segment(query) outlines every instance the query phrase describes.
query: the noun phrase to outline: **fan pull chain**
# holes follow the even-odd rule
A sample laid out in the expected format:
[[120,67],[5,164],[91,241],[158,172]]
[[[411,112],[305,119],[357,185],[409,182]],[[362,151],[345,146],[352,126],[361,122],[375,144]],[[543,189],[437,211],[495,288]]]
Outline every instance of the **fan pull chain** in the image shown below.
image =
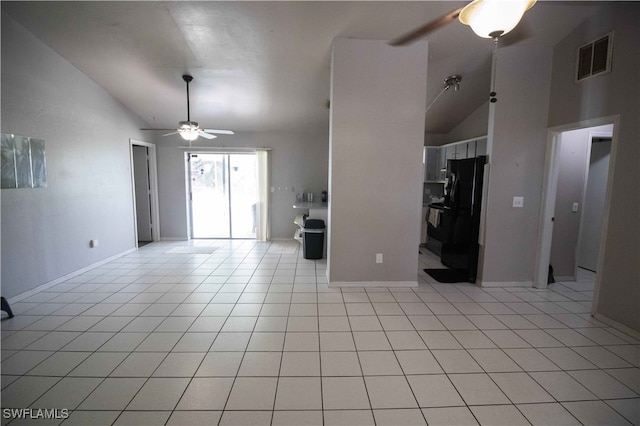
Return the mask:
[[494,39],[494,48],[492,54],[492,61],[491,80],[490,103],[497,103],[496,82],[497,65],[498,51],[498,44],[499,38],[497,35]]

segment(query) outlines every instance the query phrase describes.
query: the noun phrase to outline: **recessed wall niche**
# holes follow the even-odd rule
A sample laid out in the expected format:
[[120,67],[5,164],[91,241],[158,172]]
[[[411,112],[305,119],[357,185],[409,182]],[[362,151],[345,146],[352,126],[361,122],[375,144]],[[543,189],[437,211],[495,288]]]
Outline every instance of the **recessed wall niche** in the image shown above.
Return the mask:
[[47,187],[45,152],[44,140],[18,135],[7,133],[1,133],[1,189],[30,188]]

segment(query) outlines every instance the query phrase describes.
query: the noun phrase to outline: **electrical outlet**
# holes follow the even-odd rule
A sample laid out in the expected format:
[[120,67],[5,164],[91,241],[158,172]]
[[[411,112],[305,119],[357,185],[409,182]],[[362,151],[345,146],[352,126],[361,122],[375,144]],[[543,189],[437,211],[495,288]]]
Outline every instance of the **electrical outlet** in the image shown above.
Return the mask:
[[524,197],[516,196],[514,197],[513,198],[513,207],[516,208],[522,208],[524,204]]
[[383,263],[383,254],[381,253],[377,253],[376,256],[376,263],[380,264]]
[[572,212],[578,212],[579,207],[579,203],[573,203],[572,206]]

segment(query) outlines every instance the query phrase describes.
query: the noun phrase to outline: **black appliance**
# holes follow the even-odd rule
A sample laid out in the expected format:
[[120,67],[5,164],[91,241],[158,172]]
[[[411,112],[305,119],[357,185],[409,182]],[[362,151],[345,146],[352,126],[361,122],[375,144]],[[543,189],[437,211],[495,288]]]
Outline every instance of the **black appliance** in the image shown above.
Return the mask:
[[447,184],[445,190],[445,200],[442,214],[441,261],[445,266],[464,273],[469,282],[475,282],[477,275],[477,271],[479,247],[478,241],[479,233],[483,182],[484,166],[486,162],[486,155],[473,158],[447,161]]

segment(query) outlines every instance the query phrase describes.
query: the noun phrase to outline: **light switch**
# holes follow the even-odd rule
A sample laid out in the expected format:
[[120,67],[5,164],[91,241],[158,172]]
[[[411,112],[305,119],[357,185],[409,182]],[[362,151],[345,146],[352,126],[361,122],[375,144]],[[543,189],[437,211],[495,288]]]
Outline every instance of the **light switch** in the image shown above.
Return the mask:
[[573,203],[572,208],[572,212],[578,212],[579,207],[579,203]]
[[514,198],[513,196],[513,207],[516,208],[522,208],[524,203],[524,197],[519,196],[515,196]]

